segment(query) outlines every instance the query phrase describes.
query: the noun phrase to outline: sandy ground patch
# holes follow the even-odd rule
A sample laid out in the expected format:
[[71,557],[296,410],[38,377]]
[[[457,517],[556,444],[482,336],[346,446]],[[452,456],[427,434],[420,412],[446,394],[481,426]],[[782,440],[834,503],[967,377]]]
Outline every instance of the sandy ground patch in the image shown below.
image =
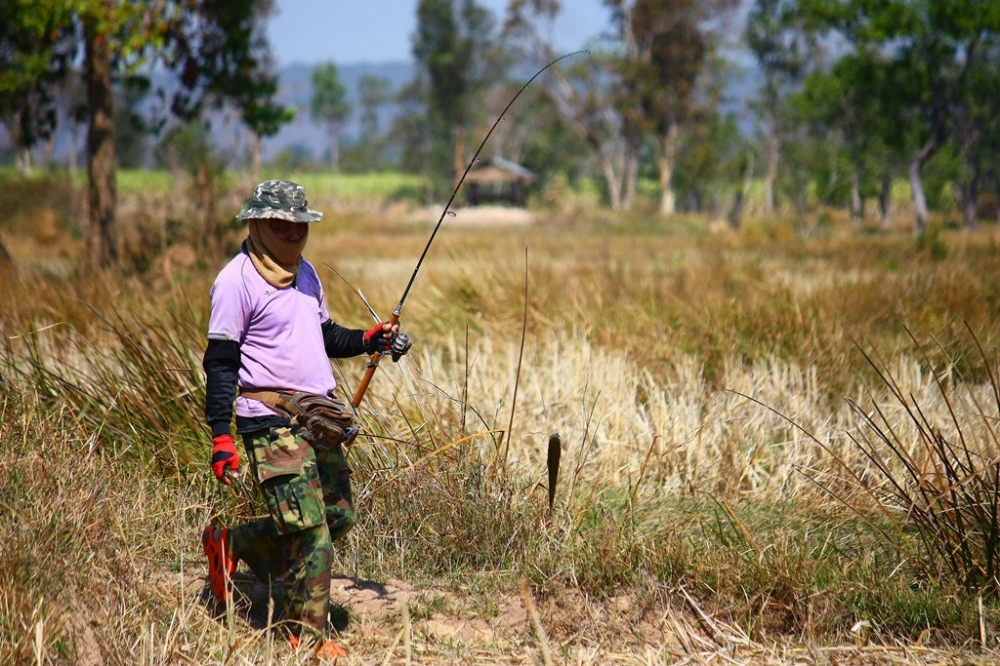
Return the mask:
[[[466,226],[484,226],[529,225],[537,221],[537,215],[533,212],[525,209],[500,206],[476,206],[473,207],[452,208],[449,212],[454,214],[447,217],[444,223],[449,225]],[[429,223],[434,224],[440,219],[444,204],[437,206],[427,206],[410,212],[406,219],[411,222]]]

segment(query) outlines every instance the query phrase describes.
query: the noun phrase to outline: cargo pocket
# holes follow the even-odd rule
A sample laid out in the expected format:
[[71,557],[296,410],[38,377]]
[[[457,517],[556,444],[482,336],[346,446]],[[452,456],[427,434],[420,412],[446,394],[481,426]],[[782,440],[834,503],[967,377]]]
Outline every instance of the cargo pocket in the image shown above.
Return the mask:
[[314,455],[306,442],[294,437],[288,428],[279,428],[271,432],[267,444],[256,449],[258,471],[261,489],[278,533],[289,534],[320,525],[325,518],[319,481],[316,471]]

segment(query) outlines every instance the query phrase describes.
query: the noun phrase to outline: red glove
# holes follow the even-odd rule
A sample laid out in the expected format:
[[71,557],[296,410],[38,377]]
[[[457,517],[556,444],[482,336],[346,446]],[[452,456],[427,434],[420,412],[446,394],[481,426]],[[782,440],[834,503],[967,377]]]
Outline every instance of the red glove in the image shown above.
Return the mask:
[[387,353],[391,348],[393,338],[398,330],[398,324],[390,327],[388,322],[381,322],[364,333],[363,340],[363,348],[366,353]]
[[213,437],[213,451],[211,461],[212,470],[217,480],[226,485],[231,485],[232,481],[226,471],[237,477],[239,469],[239,456],[234,444],[234,438],[229,434],[223,434]]

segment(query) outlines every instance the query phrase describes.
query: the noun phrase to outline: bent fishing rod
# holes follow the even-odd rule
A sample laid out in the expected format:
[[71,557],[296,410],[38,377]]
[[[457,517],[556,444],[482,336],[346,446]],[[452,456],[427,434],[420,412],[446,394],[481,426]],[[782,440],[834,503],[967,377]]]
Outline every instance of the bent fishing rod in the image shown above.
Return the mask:
[[[396,326],[399,321],[404,303],[416,278],[418,272],[439,230],[468,174],[478,159],[481,152],[491,136],[513,104],[535,79],[560,61],[585,52],[581,50],[560,56],[548,63],[527,80],[506,105],[492,125],[463,171],[425,245],[399,301],[389,320],[390,326]],[[367,365],[366,371],[359,384],[352,400],[352,404],[356,410],[360,405],[382,357],[390,352],[377,352],[372,354]]]

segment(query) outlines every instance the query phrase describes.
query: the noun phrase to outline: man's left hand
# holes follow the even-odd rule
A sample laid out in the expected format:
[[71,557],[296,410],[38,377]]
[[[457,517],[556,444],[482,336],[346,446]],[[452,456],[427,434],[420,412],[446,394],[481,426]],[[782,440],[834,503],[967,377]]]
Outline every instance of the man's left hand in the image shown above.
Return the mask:
[[407,353],[412,345],[412,340],[407,333],[399,331],[399,325],[388,322],[382,322],[364,333],[363,340],[363,349],[367,353],[391,354],[393,362],[397,362],[401,357]]
[[391,349],[393,339],[398,331],[399,325],[388,322],[381,322],[364,333],[363,340],[363,348],[365,352],[370,354],[378,352],[383,354],[387,352]]

